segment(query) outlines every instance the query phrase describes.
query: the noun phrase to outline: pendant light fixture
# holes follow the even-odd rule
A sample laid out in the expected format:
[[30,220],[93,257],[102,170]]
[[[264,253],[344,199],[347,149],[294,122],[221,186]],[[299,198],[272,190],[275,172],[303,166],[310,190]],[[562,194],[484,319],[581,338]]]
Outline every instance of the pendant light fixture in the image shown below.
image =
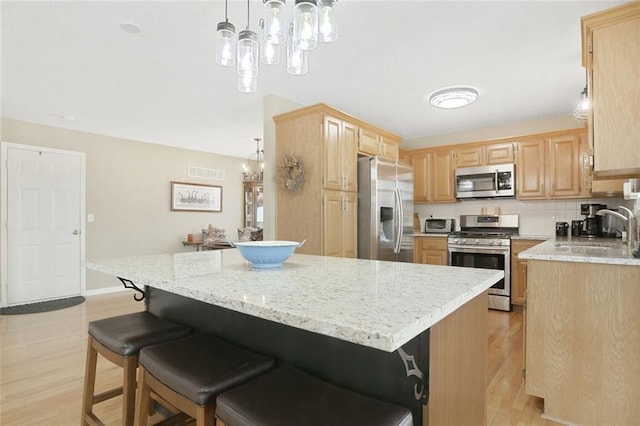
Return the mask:
[[583,122],[587,121],[589,113],[590,105],[588,94],[588,73],[585,76],[585,86],[580,95],[580,100],[577,105],[573,113],[574,118],[578,121]]
[[260,24],[261,31],[260,38],[263,42],[260,51],[260,59],[261,63],[268,65],[274,65],[279,64],[280,58],[280,46],[272,42],[266,35],[265,20],[261,19]]
[[264,161],[263,157],[264,153],[264,150],[260,149],[260,144],[261,138],[253,138],[256,142],[256,149],[255,153],[250,155],[247,160],[248,166],[245,164],[242,165],[243,170],[242,173],[244,182],[262,182],[264,174]]
[[257,89],[257,79],[259,70],[258,39],[256,33],[249,29],[250,15],[250,7],[249,0],[247,0],[247,23],[246,30],[240,32],[238,36],[237,53],[237,61],[238,89],[244,93],[255,93]]
[[287,73],[294,75],[305,75],[308,71],[308,51],[300,49],[295,45],[293,34],[293,23],[291,25],[287,42]]
[[318,39],[318,13],[316,0],[295,0],[294,15],[294,19],[293,24],[294,32],[293,36],[296,47],[302,50],[312,50],[317,47]]
[[302,75],[308,73],[308,51],[317,47],[318,42],[329,43],[338,39],[338,29],[335,12],[338,0],[294,0],[293,17],[286,19],[286,0],[262,0],[267,12],[265,18],[259,20],[260,32],[259,36],[250,29],[250,0],[247,0],[247,25],[245,30],[239,32],[236,43],[235,27],[228,20],[227,0],[225,0],[225,20],[218,24],[216,51],[216,62],[224,67],[236,66],[238,89],[244,93],[256,93],[260,62],[266,65],[277,65],[280,61],[279,45],[284,44],[286,48],[287,60],[287,72],[294,75]]
[[334,17],[334,10],[337,5],[337,0],[321,0],[320,2],[318,15],[319,27],[319,37],[321,42],[329,43],[338,39],[338,28],[337,23]]
[[284,18],[283,9],[285,4],[285,0],[262,0],[268,11],[268,15],[265,21],[264,34],[264,39],[269,41],[271,44],[276,45],[284,44],[287,37],[287,33],[286,31],[287,27]]
[[216,59],[216,63],[222,66],[229,67],[233,66],[235,63],[235,56],[236,42],[235,29],[234,25],[228,22],[227,9],[227,0],[225,0],[225,21],[217,23]]

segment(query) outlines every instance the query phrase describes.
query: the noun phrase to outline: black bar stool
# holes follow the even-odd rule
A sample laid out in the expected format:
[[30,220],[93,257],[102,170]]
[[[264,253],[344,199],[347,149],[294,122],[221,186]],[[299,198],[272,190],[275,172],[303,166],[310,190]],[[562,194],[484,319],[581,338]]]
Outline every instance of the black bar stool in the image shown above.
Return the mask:
[[374,399],[325,382],[290,366],[283,366],[244,384],[218,395],[216,417],[218,426],[258,425],[263,426],[292,426],[296,425],[315,426],[363,425],[372,426],[413,426],[412,413],[407,409],[387,402]]
[[[123,394],[122,426],[133,426],[135,407],[136,377],[139,351],[145,346],[163,342],[187,336],[190,332],[190,328],[157,317],[147,312],[138,312],[90,322],[88,328],[88,342],[82,408],[82,415],[81,424],[99,425],[103,424],[93,412],[93,405]],[[94,395],[95,390],[97,355],[99,354],[123,369],[123,385],[116,388]]]
[[140,353],[139,386],[136,404],[136,426],[146,426],[148,421],[148,413],[145,407],[149,406],[152,394],[158,396],[188,416],[195,419],[197,426],[212,426],[215,418],[216,398],[219,394],[233,387],[244,383],[268,371],[274,364],[273,360],[224,341],[211,334],[199,334],[184,338],[143,348]]

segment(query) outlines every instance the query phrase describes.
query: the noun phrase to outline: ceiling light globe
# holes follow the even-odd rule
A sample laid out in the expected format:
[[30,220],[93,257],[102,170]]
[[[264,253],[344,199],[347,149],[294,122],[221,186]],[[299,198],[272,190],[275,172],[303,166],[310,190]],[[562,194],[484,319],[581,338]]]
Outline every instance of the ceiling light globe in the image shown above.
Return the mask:
[[297,48],[304,50],[312,50],[317,47],[318,39],[318,13],[316,0],[296,0],[294,10],[294,19],[293,38]]
[[429,95],[429,101],[432,105],[438,108],[449,109],[456,109],[470,104],[476,101],[479,96],[477,89],[470,87],[446,87],[438,90]]
[[319,6],[318,18],[319,36],[320,41],[326,43],[334,42],[338,37],[338,25],[335,16],[334,11],[337,4],[337,0],[321,0]]
[[268,12],[265,22],[264,33],[264,40],[276,45],[283,44],[286,42],[286,22],[282,10],[286,0],[263,0]]

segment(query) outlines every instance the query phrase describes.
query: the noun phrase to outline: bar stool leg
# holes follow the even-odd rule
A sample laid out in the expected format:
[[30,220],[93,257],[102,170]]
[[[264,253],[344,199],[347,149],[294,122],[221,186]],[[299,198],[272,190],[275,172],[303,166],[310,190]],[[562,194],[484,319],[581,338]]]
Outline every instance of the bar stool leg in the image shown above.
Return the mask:
[[136,373],[138,362],[138,355],[128,357],[124,360],[123,371],[123,401],[122,424],[126,426],[133,426],[134,424],[135,407],[136,385]]
[[196,426],[208,426],[214,424],[215,414],[215,409],[211,409],[211,406],[203,407],[199,406],[196,410]]
[[88,342],[85,370],[84,390],[82,404],[82,425],[88,424],[86,420],[87,416],[90,416],[92,412],[96,373],[97,363],[97,351],[93,346],[93,338],[89,337]]
[[135,426],[147,426],[147,423],[149,414],[148,410],[141,407],[149,407],[150,402],[150,388],[147,382],[145,369],[140,367],[139,372],[138,388],[136,404],[138,408],[136,411]]

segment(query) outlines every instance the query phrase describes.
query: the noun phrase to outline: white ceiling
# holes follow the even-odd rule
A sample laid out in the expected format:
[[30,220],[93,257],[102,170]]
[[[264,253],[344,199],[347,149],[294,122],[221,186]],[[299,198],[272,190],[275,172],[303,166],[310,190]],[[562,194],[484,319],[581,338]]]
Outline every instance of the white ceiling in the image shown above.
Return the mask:
[[[2,1],[2,117],[106,135],[243,157],[255,151],[254,137],[263,137],[262,98],[271,93],[304,105],[323,102],[391,131],[406,139],[568,114],[573,110],[586,81],[580,58],[580,16],[623,3],[619,1],[361,1],[341,0],[336,11],[340,27],[338,42],[321,45],[310,53],[310,72],[303,77],[287,75],[283,61],[276,67],[261,66],[257,94],[239,94],[234,70],[215,65],[215,35],[217,22],[224,19],[224,1],[62,2]],[[438,110],[427,104],[428,95],[440,87],[462,84],[476,86],[481,98],[469,107],[455,110]],[[230,1],[229,17],[239,31],[246,25],[246,1]],[[251,28],[257,30],[257,18],[264,16],[262,1],[251,0]],[[120,24],[127,21],[137,24],[142,31],[134,35],[120,30]],[[293,0],[289,0],[286,12],[291,13]]]

